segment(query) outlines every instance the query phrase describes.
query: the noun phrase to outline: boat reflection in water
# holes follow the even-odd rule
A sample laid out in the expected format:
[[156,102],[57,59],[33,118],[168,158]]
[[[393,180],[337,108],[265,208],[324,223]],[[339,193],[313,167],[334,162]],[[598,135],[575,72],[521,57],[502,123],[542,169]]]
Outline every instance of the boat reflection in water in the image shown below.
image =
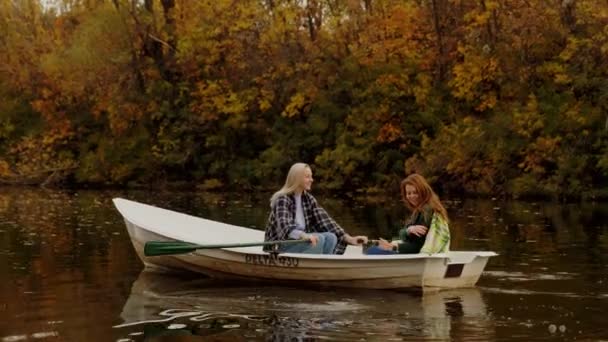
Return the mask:
[[171,336],[171,340],[189,340],[185,336],[213,336],[214,340],[309,340],[326,339],[351,340],[388,340],[410,338],[425,340],[478,339],[487,340],[494,338],[493,321],[486,309],[480,290],[475,288],[448,290],[415,294],[383,290],[311,289],[265,286],[251,286],[235,283],[227,283],[208,278],[194,278],[190,275],[168,275],[143,270],[133,285],[131,292],[121,314],[122,323],[114,326],[125,341]]

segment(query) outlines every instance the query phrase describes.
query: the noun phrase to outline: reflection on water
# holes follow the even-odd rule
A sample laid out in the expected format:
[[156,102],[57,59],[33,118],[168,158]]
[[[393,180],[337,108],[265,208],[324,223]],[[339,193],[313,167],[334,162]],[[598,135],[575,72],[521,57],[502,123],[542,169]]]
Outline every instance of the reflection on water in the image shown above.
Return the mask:
[[[267,216],[268,196],[243,197],[239,194],[213,194],[135,191],[48,191],[26,188],[0,188],[0,342],[31,340],[96,341],[143,340],[145,336],[169,335],[161,340],[188,340],[186,336],[205,336],[218,340],[282,340],[291,337],[302,340],[455,340],[608,339],[604,313],[608,305],[608,236],[607,232],[608,204],[587,203],[566,205],[490,200],[446,200],[450,214],[454,249],[493,250],[501,255],[491,259],[477,289],[417,296],[390,291],[310,290],[251,286],[148,275],[134,253],[121,218],[112,205],[111,198],[120,196],[220,221],[262,229]],[[350,233],[387,237],[394,236],[405,213],[398,199],[386,201],[349,200],[317,196],[319,200]]]
[[[264,338],[277,341],[306,339],[310,338],[351,340],[365,335],[369,339],[385,340],[394,338],[415,337],[419,339],[445,341],[464,336],[475,336],[482,341],[494,338],[494,330],[480,291],[475,288],[426,293],[421,296],[390,291],[329,289],[317,290],[276,287],[252,287],[241,284],[221,282],[205,279],[187,279],[144,271],[135,282],[121,313],[124,322],[113,328],[124,330],[124,336],[139,336],[148,337],[155,334],[167,335],[187,332],[194,335],[219,334],[227,338],[247,335],[251,338]],[[156,327],[152,332],[145,328],[150,326]]]

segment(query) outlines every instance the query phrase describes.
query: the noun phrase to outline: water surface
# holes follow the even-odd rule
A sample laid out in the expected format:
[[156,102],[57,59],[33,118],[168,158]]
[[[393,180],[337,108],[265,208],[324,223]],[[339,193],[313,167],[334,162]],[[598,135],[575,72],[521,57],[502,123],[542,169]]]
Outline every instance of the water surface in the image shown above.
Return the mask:
[[[489,200],[446,200],[451,219],[452,249],[497,251],[501,256],[492,258],[476,288],[415,295],[391,291],[328,289],[303,289],[217,282],[201,278],[166,276],[144,271],[132,248],[122,220],[110,201],[119,196],[216,220],[263,230],[268,210],[267,197],[225,194],[143,191],[50,191],[27,188],[0,188],[0,341],[45,340],[56,341],[196,341],[212,339],[216,341],[251,340],[356,340],[369,341],[414,340],[437,341],[460,340],[608,340],[606,313],[608,309],[608,236],[607,231],[608,203],[560,204]],[[356,200],[316,196],[320,202],[349,233],[388,237],[394,236],[406,213],[397,200]]]

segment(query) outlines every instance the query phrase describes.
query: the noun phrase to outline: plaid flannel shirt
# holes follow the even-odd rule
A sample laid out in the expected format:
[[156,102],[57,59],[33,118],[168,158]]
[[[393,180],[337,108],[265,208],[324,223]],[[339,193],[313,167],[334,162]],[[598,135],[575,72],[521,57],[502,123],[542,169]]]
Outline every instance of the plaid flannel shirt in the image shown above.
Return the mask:
[[[344,239],[345,232],[329,215],[322,207],[318,206],[316,199],[307,191],[302,194],[302,205],[305,221],[305,229],[306,233],[319,232],[330,232],[335,234],[338,238],[338,242],[334,250],[334,254],[343,254],[347,245]],[[277,198],[273,204],[272,204],[265,233],[265,241],[270,241],[289,240],[288,236],[291,231],[296,228],[295,217],[296,210],[295,205],[295,199],[293,195],[284,195]],[[265,246],[263,250],[268,251],[272,250],[272,246]]]

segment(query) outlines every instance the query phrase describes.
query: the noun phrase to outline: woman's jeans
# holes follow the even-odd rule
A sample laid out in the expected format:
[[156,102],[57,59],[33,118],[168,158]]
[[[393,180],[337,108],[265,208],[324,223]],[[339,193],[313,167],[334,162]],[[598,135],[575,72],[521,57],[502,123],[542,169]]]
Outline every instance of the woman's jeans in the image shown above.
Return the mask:
[[371,246],[366,250],[365,254],[370,255],[390,255],[397,254],[397,252],[392,250],[387,250],[383,249],[378,246]]
[[337,242],[337,238],[335,234],[328,232],[321,233],[311,233],[308,235],[315,235],[318,239],[317,244],[314,246],[308,242],[297,243],[297,244],[284,245],[279,248],[279,252],[290,253],[295,253],[318,254],[332,254],[336,246]]

